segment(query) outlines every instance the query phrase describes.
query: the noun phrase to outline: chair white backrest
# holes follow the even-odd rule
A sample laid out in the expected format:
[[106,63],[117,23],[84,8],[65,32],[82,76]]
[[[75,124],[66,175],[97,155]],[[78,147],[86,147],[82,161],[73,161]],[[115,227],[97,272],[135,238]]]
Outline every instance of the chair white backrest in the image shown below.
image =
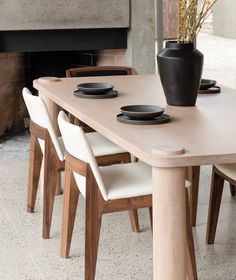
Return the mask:
[[34,96],[27,88],[23,88],[22,94],[27,108],[31,119],[34,123],[48,130],[49,134],[54,145],[56,151],[60,160],[63,161],[64,159],[64,155],[62,151],[55,132],[53,128],[51,120],[45,104],[42,99],[38,96]]
[[[65,113],[61,111],[58,116],[58,123],[61,133],[64,144],[66,149],[69,154],[78,159],[84,162],[89,163],[99,188],[104,200],[108,200],[107,190],[106,189],[98,167],[97,162],[94,155],[90,145],[84,132],[79,126],[74,125],[69,122],[68,118]],[[85,194],[85,186],[77,185],[83,195]],[[76,173],[76,175],[84,178],[78,181],[86,183],[84,177]]]

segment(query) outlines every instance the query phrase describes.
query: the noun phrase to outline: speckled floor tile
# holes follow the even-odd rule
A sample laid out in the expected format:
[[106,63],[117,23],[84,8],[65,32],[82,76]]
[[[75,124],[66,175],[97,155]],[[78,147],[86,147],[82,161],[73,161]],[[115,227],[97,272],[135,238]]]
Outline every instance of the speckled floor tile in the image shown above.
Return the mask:
[[[1,279],[61,279],[66,280],[83,279],[84,271],[84,200],[80,198],[71,249],[70,259],[65,260],[59,259],[60,232],[61,226],[62,196],[57,196],[55,202],[55,208],[51,233],[51,237],[48,241],[41,238],[41,209],[40,200],[38,196],[35,214],[26,213],[25,203],[27,179],[27,161],[0,161],[0,229],[0,245],[1,249],[0,256],[0,263]],[[147,208],[139,211],[141,234],[132,233],[130,227],[128,213],[124,212],[104,215],[102,224],[96,276],[98,280],[118,280],[122,279],[147,280],[152,279],[152,239]],[[228,185],[225,185],[215,245],[209,247],[205,243],[205,237],[211,173],[211,166],[201,168],[201,182],[197,226],[194,231],[199,278],[201,280],[206,279],[219,280],[224,279],[231,280],[236,279],[236,199],[231,198]]]

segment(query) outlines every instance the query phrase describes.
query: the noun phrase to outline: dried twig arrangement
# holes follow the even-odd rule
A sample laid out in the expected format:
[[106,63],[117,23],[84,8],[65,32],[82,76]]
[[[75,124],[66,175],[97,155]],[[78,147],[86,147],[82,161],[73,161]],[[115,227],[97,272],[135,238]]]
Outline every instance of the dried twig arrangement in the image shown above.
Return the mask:
[[217,0],[204,0],[204,1],[201,7],[199,7],[199,0],[178,0],[179,4],[179,20],[178,39],[178,43],[186,43],[193,42],[196,37],[198,34],[204,22],[207,18],[212,12],[212,8],[214,4],[215,4]]

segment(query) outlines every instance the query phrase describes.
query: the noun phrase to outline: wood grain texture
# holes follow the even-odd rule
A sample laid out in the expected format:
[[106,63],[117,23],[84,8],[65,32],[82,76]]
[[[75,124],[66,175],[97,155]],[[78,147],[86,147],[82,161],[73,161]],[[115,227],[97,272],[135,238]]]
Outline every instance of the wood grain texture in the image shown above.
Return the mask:
[[65,162],[59,159],[56,151],[49,134],[46,129],[45,137],[45,141],[44,162],[44,168],[43,201],[43,229],[42,234],[44,239],[48,239],[50,235],[54,202],[56,193],[56,189],[59,175],[59,170],[64,169]]
[[235,191],[236,181],[226,175],[222,172],[215,166],[213,166],[212,172],[211,189],[209,205],[208,216],[207,232],[206,237],[206,242],[209,244],[213,244],[215,240],[216,231],[221,203],[222,196],[224,185],[224,181],[228,181],[230,185],[231,196],[235,196]]
[[190,200],[191,216],[192,226],[195,227],[196,225],[197,212],[198,200],[199,185],[200,171],[200,166],[193,166],[192,169],[192,176],[190,180],[192,184],[191,183],[190,192]]
[[65,186],[65,193],[63,207],[62,237],[61,242],[61,257],[66,259],[69,255],[69,252],[74,224],[76,209],[78,201],[78,191],[75,190],[76,186],[72,172],[74,171],[81,175],[86,177],[86,192],[85,205],[86,203],[85,212],[85,278],[87,280],[94,280],[95,276],[98,250],[101,224],[103,214],[121,211],[131,210],[143,207],[152,207],[152,196],[150,195],[105,201],[100,192],[89,164],[79,160],[67,153],[66,154],[66,163]]
[[39,181],[40,173],[42,162],[43,155],[42,154],[39,144],[38,140],[35,136],[35,135],[31,134],[30,139],[30,153],[29,162],[28,181],[27,202],[27,212],[29,213],[33,213],[34,211],[35,204],[37,193]]
[[[124,76],[77,78],[66,78],[59,82],[43,84],[35,80],[34,85],[37,89],[54,102],[96,130],[140,159],[153,166],[165,167],[184,166],[197,166],[205,164],[222,163],[232,163],[236,161],[236,150],[235,146],[236,132],[235,128],[236,113],[235,109],[236,105],[236,91],[222,86],[222,94],[214,95],[203,95],[199,96],[195,107],[182,107],[166,106],[163,90],[159,79],[157,75],[132,75],[130,76]],[[133,126],[120,123],[116,121],[116,116],[120,111],[120,107],[129,104],[154,104],[166,107],[166,113],[171,116],[171,122],[163,125],[145,126]],[[75,97],[73,92],[79,82],[111,82],[119,92],[119,98],[99,100],[88,100]],[[151,152],[161,145],[180,146],[185,148],[185,154],[177,156],[160,156]],[[56,117],[52,119],[56,122]]]
[[168,39],[175,39],[177,38],[178,30],[178,2],[175,0],[162,0],[163,2],[163,38],[167,40]]
[[135,74],[135,70],[133,68],[122,66],[90,66],[88,67],[81,67],[73,68],[66,70],[66,76],[69,77],[77,77],[77,73],[102,71],[115,71],[113,70],[120,71],[126,71],[127,75],[130,75]]
[[[28,187],[27,204],[28,212],[33,212],[36,198],[39,181],[40,171],[40,167],[43,168],[43,182],[42,186],[43,190],[43,218],[42,235],[44,239],[48,239],[50,235],[50,231],[52,219],[53,209],[55,194],[58,178],[59,171],[64,170],[64,161],[60,161],[50,136],[48,130],[44,128],[39,126],[31,121],[30,125],[31,141],[29,165],[28,183]],[[44,156],[42,157],[41,149],[39,145],[38,139],[44,140]]]
[[71,169],[66,162],[65,169],[65,181],[64,190],[63,211],[62,224],[61,239],[60,256],[63,258],[68,258],[69,256],[70,247],[72,238],[73,231],[75,218],[78,202],[79,194],[79,190],[76,184],[74,176]]
[[0,132],[0,138],[5,138],[5,136],[13,135],[21,133],[25,130],[23,119],[28,116],[27,110],[22,96],[22,89],[24,85],[24,79],[25,81],[24,73],[25,69],[24,54],[18,53],[0,53],[0,111],[5,113],[1,113]]
[[186,279],[186,253],[187,247],[186,236],[187,238],[186,229],[186,211],[185,168],[153,168],[153,244],[153,257],[154,279],[179,280]]
[[140,231],[139,224],[138,209],[131,209],[133,210],[129,210],[129,215],[131,224],[131,228],[133,232],[138,232]]
[[212,244],[214,243],[217,225],[218,220],[221,201],[224,183],[224,178],[219,170],[214,166],[212,172],[211,190],[210,197],[208,215],[207,231],[206,240],[207,244]]
[[193,238],[191,216],[191,210],[188,191],[187,188],[185,192],[186,194],[186,218],[187,238],[187,254],[186,264],[188,280],[196,280],[198,279],[197,274],[196,262],[195,253],[194,241]]

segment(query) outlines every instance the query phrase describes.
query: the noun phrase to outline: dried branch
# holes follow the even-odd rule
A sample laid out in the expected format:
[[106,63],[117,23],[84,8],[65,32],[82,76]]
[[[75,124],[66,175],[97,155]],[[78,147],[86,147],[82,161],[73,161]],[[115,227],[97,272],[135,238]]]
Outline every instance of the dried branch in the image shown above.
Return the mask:
[[199,7],[199,1],[197,0],[178,0],[179,6],[179,14],[178,21],[179,19],[178,34],[178,43],[184,43],[193,42],[202,27],[203,24],[208,17],[212,12],[213,5],[215,4],[217,0],[204,0],[202,7]]

